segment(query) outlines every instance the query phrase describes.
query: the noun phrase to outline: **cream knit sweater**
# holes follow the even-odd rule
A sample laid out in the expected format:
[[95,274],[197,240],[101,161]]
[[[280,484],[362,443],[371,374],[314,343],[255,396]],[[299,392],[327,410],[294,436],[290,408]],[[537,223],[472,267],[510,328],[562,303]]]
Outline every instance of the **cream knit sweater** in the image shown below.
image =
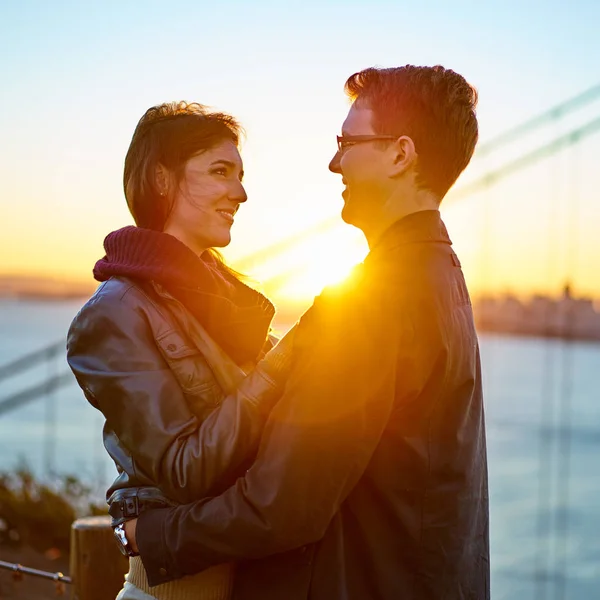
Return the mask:
[[215,566],[195,575],[186,577],[153,587],[149,586],[145,570],[140,557],[130,558],[130,570],[125,579],[147,594],[159,600],[230,600],[232,595],[234,568],[234,564],[224,564]]

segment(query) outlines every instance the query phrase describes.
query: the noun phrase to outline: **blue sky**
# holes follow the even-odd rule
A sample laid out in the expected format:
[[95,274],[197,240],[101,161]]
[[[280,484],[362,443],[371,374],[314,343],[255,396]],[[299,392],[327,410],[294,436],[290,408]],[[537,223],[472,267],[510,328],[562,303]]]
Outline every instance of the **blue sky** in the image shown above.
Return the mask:
[[[0,7],[0,171],[0,217],[6,228],[0,244],[0,272],[27,272],[86,278],[101,250],[101,242],[106,232],[129,223],[121,188],[123,158],[137,120],[149,106],[174,98],[198,101],[238,116],[248,134],[243,150],[250,200],[239,214],[231,247],[226,252],[233,259],[341,210],[341,182],[326,170],[348,105],[343,93],[343,83],[351,73],[371,65],[442,64],[463,74],[480,90],[479,119],[482,140],[600,82],[599,2],[409,2],[365,2],[222,2],[218,3],[110,2],[4,2]],[[502,242],[523,201],[505,202],[525,189],[533,210],[529,218],[546,211],[549,168],[541,166],[493,191],[493,261],[502,262]],[[470,235],[482,209],[473,202],[470,208],[448,210],[449,226],[474,281],[482,253],[481,236]],[[594,165],[580,168],[580,216],[588,226],[600,227]],[[578,251],[589,262],[579,268],[580,289],[600,294],[600,283],[592,282],[590,256],[600,256],[596,240]],[[529,287],[554,289],[564,274],[547,272]],[[578,151],[581,159],[597,155],[598,135]],[[549,235],[538,231],[534,250],[543,256]],[[360,243],[354,231],[347,227],[338,244]],[[573,188],[573,175],[564,166],[563,189]],[[516,245],[527,250],[532,237],[524,230]],[[501,274],[495,287],[507,287],[511,277]],[[600,113],[596,104],[581,119]],[[530,273],[541,273],[540,263],[531,264]],[[471,176],[478,174],[476,164],[469,167]]]

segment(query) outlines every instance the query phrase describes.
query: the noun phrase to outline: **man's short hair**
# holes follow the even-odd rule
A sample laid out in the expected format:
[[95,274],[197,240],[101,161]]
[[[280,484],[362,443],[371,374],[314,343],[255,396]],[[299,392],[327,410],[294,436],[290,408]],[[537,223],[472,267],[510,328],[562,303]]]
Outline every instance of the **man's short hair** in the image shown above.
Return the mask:
[[441,200],[471,160],[478,138],[478,125],[476,116],[477,92],[460,74],[441,66],[425,67],[408,65],[400,67],[383,69],[368,68],[351,76],[346,82],[345,89],[350,99],[373,110],[373,127],[376,133],[409,136],[413,141],[418,155],[417,170],[417,181],[420,186],[435,193]]

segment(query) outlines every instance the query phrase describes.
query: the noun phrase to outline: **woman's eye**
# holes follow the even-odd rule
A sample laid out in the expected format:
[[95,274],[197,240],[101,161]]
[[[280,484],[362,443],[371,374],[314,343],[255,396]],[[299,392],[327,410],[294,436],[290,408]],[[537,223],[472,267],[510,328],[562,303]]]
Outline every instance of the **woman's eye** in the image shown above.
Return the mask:
[[213,173],[218,175],[225,176],[227,175],[227,172],[225,168],[218,168],[213,170]]

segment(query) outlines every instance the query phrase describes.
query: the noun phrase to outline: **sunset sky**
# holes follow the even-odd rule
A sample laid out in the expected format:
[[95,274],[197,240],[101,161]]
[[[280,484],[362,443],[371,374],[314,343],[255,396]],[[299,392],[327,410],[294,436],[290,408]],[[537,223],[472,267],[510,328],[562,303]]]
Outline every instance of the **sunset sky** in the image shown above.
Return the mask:
[[[342,204],[340,178],[326,170],[349,105],[342,90],[345,79],[355,71],[372,65],[441,64],[459,72],[478,88],[481,142],[600,83],[599,1],[506,1],[501,3],[429,1],[293,2],[54,2],[22,0],[0,4],[0,223],[0,274],[32,274],[90,281],[92,264],[102,255],[102,241],[107,232],[131,223],[122,192],[122,162],[137,121],[148,107],[169,100],[197,101],[238,116],[248,134],[242,148],[249,201],[240,209],[226,256],[282,298],[307,298],[363,257],[367,249],[359,232],[344,224],[304,240],[300,246],[249,265],[243,257],[339,214]],[[574,146],[461,200],[460,186],[600,115],[600,99],[563,120],[556,121],[488,157],[475,158],[441,208],[473,291],[557,292],[568,277],[577,292],[600,297],[600,130]]]

